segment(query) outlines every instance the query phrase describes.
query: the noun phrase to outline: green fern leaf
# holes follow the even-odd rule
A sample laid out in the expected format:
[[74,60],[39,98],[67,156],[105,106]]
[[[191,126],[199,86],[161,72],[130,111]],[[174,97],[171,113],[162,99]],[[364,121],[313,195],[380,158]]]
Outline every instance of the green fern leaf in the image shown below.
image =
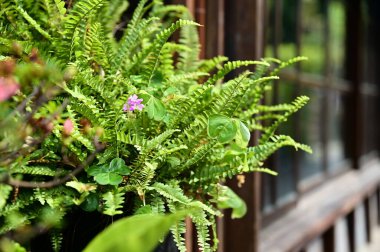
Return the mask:
[[218,80],[222,78],[230,72],[234,70],[243,66],[258,65],[269,66],[268,63],[261,61],[231,61],[224,64],[223,68],[219,70],[216,74],[210,77],[204,84],[205,85],[209,85],[213,84]]
[[11,191],[12,191],[12,187],[8,185],[2,184],[0,184],[0,210],[2,210],[4,206],[5,206]]
[[145,71],[144,71],[142,76],[146,81],[149,85],[157,69],[159,56],[163,47],[165,43],[174,32],[181,27],[191,25],[198,26],[199,24],[189,20],[178,20],[178,21],[174,23],[168,28],[160,32],[156,37],[152,44],[152,48],[149,51],[149,59],[148,61],[144,66]]
[[105,202],[105,206],[103,210],[103,213],[107,215],[113,216],[118,214],[122,214],[123,212],[121,209],[124,202],[124,195],[122,192],[115,190],[114,191],[110,191],[102,195],[102,197]]
[[58,41],[57,43],[61,46],[60,50],[62,50],[61,57],[70,61],[73,59],[75,49],[75,45],[77,38],[84,34],[84,30],[80,28],[83,23],[88,19],[92,12],[93,12],[102,5],[104,0],[83,0],[76,2],[73,8],[66,17],[63,24],[64,29],[63,40],[62,42]]
[[41,27],[24,9],[21,6],[17,5],[15,7],[16,9],[29,24],[35,29],[44,37],[49,40],[51,39],[51,36],[43,29]]

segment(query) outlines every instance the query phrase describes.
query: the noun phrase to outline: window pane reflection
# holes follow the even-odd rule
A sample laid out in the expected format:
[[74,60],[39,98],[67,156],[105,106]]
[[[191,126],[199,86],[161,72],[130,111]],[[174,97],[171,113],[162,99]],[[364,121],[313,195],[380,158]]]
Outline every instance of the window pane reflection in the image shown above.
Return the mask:
[[344,145],[343,126],[344,101],[342,95],[337,91],[329,93],[328,98],[328,102],[329,110],[328,108],[329,118],[328,132],[327,153],[327,159],[328,170],[333,171],[342,168],[342,162],[345,161]]
[[323,101],[323,95],[322,91],[318,89],[308,88],[301,89],[301,93],[310,97],[310,102],[303,108],[298,112],[300,117],[299,124],[300,135],[298,140],[303,143],[307,144],[311,146],[313,150],[313,154],[311,155],[305,152],[299,151],[300,159],[300,177],[304,180],[310,178],[315,175],[321,173],[323,169],[322,164],[323,157],[322,146],[322,128],[323,124],[322,120],[321,105]]
[[378,97],[370,95],[364,95],[363,99],[364,103],[364,111],[362,120],[363,122],[363,148],[363,155],[372,153],[373,154],[378,150],[379,144],[379,135],[378,122],[377,124],[379,115],[377,111],[378,105]]
[[[294,194],[296,190],[295,171],[295,153],[293,148],[286,147],[282,148],[278,151],[277,167],[277,171],[280,173],[277,177],[277,196],[279,199],[280,204],[290,200]],[[294,99],[296,86],[294,84],[280,81],[278,86],[279,92],[279,103],[289,103]],[[278,133],[291,136],[295,136],[295,118],[293,115],[289,120],[280,126]]]
[[344,3],[339,0],[329,0],[328,13],[329,20],[330,42],[329,40],[330,47],[331,67],[330,71],[337,77],[344,77],[344,70],[343,72],[344,67],[345,39],[345,14]]
[[302,0],[302,21],[301,54],[306,55],[310,59],[307,61],[302,63],[302,70],[306,72],[318,74],[323,74],[324,68],[323,70],[325,57],[324,48],[324,26],[325,10],[324,1],[310,0]]

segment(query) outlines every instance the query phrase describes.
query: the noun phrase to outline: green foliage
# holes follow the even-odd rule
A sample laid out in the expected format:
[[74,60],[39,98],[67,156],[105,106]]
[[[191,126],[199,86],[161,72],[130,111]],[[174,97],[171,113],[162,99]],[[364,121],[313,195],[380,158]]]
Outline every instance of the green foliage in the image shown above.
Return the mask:
[[120,158],[114,158],[110,163],[110,164],[98,166],[94,166],[90,167],[87,171],[88,175],[93,176],[94,176],[94,180],[101,185],[118,185],[122,182],[123,178],[122,176],[125,176],[130,174],[130,169],[125,164],[124,160]]
[[[216,217],[221,215],[218,209],[232,208],[232,218],[241,218],[247,210],[245,204],[230,188],[221,185],[226,179],[248,172],[278,173],[263,167],[264,161],[279,148],[289,146],[311,153],[310,148],[286,136],[276,134],[277,128],[308,102],[308,98],[302,95],[289,104],[261,105],[260,101],[281,69],[306,58],[297,57],[284,62],[270,58],[257,61],[230,61],[222,56],[204,60],[199,59],[199,44],[196,24],[184,6],[170,5],[165,7],[161,1],[141,0],[129,21],[123,16],[129,5],[128,1],[78,0],[71,5],[59,0],[30,1],[26,0],[0,0],[0,84],[13,86],[16,90],[0,100],[0,222],[0,234],[22,230],[25,226],[52,229],[51,235],[53,248],[58,251],[62,242],[61,219],[76,206],[86,211],[98,211],[106,215],[135,215],[113,224],[88,245],[86,251],[116,251],[122,247],[123,251],[150,251],[170,228],[180,251],[185,251],[184,240],[185,227],[183,219],[188,214],[196,228],[199,247],[205,251],[215,251],[217,247]],[[255,72],[245,71],[222,84],[224,76],[239,68],[251,68],[255,66]],[[259,131],[259,144],[249,147],[252,131]],[[178,31],[180,38],[176,42],[172,35]],[[4,241],[5,246],[18,246]]]
[[121,189],[110,191],[102,195],[102,199],[103,199],[105,203],[105,207],[104,208],[103,213],[107,215],[113,216],[114,215],[121,214],[124,212],[121,210],[124,199],[124,194],[119,190]]
[[217,199],[217,206],[222,209],[231,208],[232,212],[231,217],[234,218],[239,218],[243,217],[246,213],[247,209],[245,202],[228,187],[226,186],[221,185],[217,185],[215,192],[210,193],[213,194],[217,194],[217,197],[213,197]]
[[158,240],[164,237],[171,227],[184,218],[188,214],[185,212],[180,212],[168,215],[156,214],[142,214],[124,218],[115,222],[109,227],[103,231],[92,241],[88,245],[84,250],[84,252],[121,252],[125,251],[134,252],[149,252],[153,250],[156,245]]

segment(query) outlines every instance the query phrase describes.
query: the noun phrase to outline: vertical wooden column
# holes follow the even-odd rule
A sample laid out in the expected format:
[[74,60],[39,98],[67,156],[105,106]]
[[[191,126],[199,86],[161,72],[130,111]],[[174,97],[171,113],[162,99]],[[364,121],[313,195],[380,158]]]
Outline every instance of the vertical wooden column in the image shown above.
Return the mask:
[[372,234],[371,217],[371,212],[370,199],[368,196],[364,201],[365,215],[365,219],[366,235],[367,233],[366,240],[369,243],[373,242],[372,241]]
[[[263,35],[264,13],[264,0],[237,0],[233,1],[225,1],[225,8],[226,12],[225,17],[225,54],[232,60],[260,59],[263,54],[263,47],[264,39]],[[258,252],[258,235],[260,228],[260,173],[246,174],[246,181],[243,187],[239,188],[235,179],[228,181],[228,185],[246,201],[248,209],[246,216],[242,219],[232,220],[229,217],[229,212],[226,213],[225,222],[225,230],[224,251],[229,252],[241,251],[248,252]],[[256,143],[257,135],[253,138],[253,144]]]
[[205,30],[206,28],[205,54],[206,58],[210,58],[219,55],[224,55],[224,28],[225,22],[224,18],[225,14],[224,4],[225,0],[215,0],[211,1],[206,1],[206,17]]
[[[224,55],[224,39],[225,11],[224,6],[225,0],[213,0],[211,1],[206,1],[206,7],[205,34],[205,43],[202,47],[202,51],[205,58],[211,58],[220,55]],[[224,218],[217,218],[217,235],[219,240],[218,247],[218,252],[225,252],[224,245],[225,240],[224,229]],[[200,34],[200,38],[202,38],[202,34]]]
[[323,237],[323,251],[326,252],[334,252],[335,250],[335,226],[333,225],[324,233],[322,239]]
[[208,27],[206,27],[206,0],[197,0],[195,6],[195,14],[194,16],[196,21],[201,25],[203,26],[199,27],[199,40],[201,45],[200,58],[205,58],[206,56],[206,29],[207,31]]
[[355,220],[355,212],[354,214],[355,208],[352,212],[347,215],[348,231],[349,249],[351,250],[348,252],[356,252],[355,234],[356,223]]
[[346,28],[347,33],[346,38],[345,64],[346,76],[352,86],[352,91],[350,94],[348,107],[347,111],[349,111],[345,116],[345,123],[350,126],[346,133],[348,150],[349,155],[352,159],[354,168],[358,169],[360,165],[359,163],[363,148],[363,104],[361,92],[362,72],[361,64],[363,64],[362,37],[363,24],[362,9],[362,1],[356,0],[346,0]]

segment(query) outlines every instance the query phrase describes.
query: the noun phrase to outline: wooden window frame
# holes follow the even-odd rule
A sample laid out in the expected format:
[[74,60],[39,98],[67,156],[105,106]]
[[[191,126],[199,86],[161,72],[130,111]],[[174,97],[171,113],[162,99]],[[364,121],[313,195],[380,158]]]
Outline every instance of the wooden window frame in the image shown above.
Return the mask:
[[[294,201],[285,204],[268,215],[261,215],[262,181],[262,174],[256,173],[246,175],[246,182],[243,188],[238,188],[235,179],[226,183],[241,196],[247,203],[249,210],[247,216],[240,220],[231,220],[227,217],[222,221],[218,221],[218,231],[220,239],[218,252],[231,251],[273,251],[265,249],[271,241],[265,238],[266,231],[271,229],[279,220],[289,224],[296,220],[283,217],[295,213],[300,205],[311,195],[325,189],[327,185],[337,183],[347,176],[364,174],[369,169],[354,170],[369,165],[375,158],[365,165],[361,163],[362,137],[360,120],[358,120],[363,104],[363,95],[379,95],[378,90],[368,90],[362,83],[362,74],[352,62],[360,62],[361,58],[360,46],[362,42],[360,22],[354,21],[361,15],[360,10],[361,8],[356,0],[347,1],[346,24],[350,29],[351,36],[347,36],[346,45],[346,55],[350,55],[350,61],[346,59],[345,69],[350,73],[344,78],[335,78],[330,71],[330,57],[328,45],[329,35],[328,23],[325,19],[324,38],[326,47],[325,52],[325,67],[322,75],[302,73],[299,63],[293,71],[286,71],[280,75],[281,79],[294,82],[297,88],[296,93],[300,95],[300,87],[306,87],[320,89],[327,93],[333,91],[350,97],[347,109],[353,112],[349,121],[354,123],[349,127],[345,138],[351,140],[345,145],[349,145],[349,157],[353,162],[336,173],[329,172],[327,168],[327,155],[324,153],[322,178],[309,186],[300,186],[299,163],[299,157],[296,153],[296,169],[293,175],[295,179],[297,196]],[[265,32],[265,0],[239,0],[235,1],[215,0],[211,1],[201,0],[172,0],[171,3],[187,5],[199,23],[207,26],[200,28],[200,40],[202,45],[201,58],[208,58],[218,55],[224,54],[232,60],[239,59],[257,59],[263,56]],[[322,217],[324,221],[323,228],[312,228],[319,224],[315,222],[306,223],[305,226],[294,229],[293,231],[303,235],[300,231],[310,230],[307,237],[294,243],[289,242],[287,247],[301,249],[312,237],[323,235],[324,245],[326,249],[332,246],[329,241],[334,235],[332,224],[338,215],[333,218]],[[296,34],[296,54],[301,55],[301,23],[297,21]],[[364,195],[374,188],[375,184],[379,185],[379,180],[370,185],[362,184],[358,185],[358,194]],[[281,24],[278,18],[275,24],[275,31],[274,45],[279,45],[282,31]],[[189,233],[186,236],[188,251],[194,251],[196,247],[196,239],[193,239],[193,234]],[[282,10],[282,0],[274,0],[277,6],[276,11],[279,16]],[[301,20],[301,0],[297,0],[297,20]],[[322,136],[324,144],[323,150],[325,153],[328,137],[326,128]],[[346,209],[336,208],[340,216],[348,213]],[[346,197],[342,205],[353,204],[352,200]],[[328,113],[324,113],[326,126],[329,119]],[[300,123],[296,124],[296,132],[299,132]],[[274,57],[278,57],[278,51],[274,50]],[[276,84],[274,90],[278,95],[278,88]],[[276,154],[271,162],[276,163]],[[229,216],[230,211],[226,211],[224,216]],[[273,205],[276,196],[272,194]],[[325,104],[323,111],[328,111]],[[273,232],[275,236],[280,232]],[[285,251],[282,247],[279,251]],[[271,183],[275,186],[276,182]]]

